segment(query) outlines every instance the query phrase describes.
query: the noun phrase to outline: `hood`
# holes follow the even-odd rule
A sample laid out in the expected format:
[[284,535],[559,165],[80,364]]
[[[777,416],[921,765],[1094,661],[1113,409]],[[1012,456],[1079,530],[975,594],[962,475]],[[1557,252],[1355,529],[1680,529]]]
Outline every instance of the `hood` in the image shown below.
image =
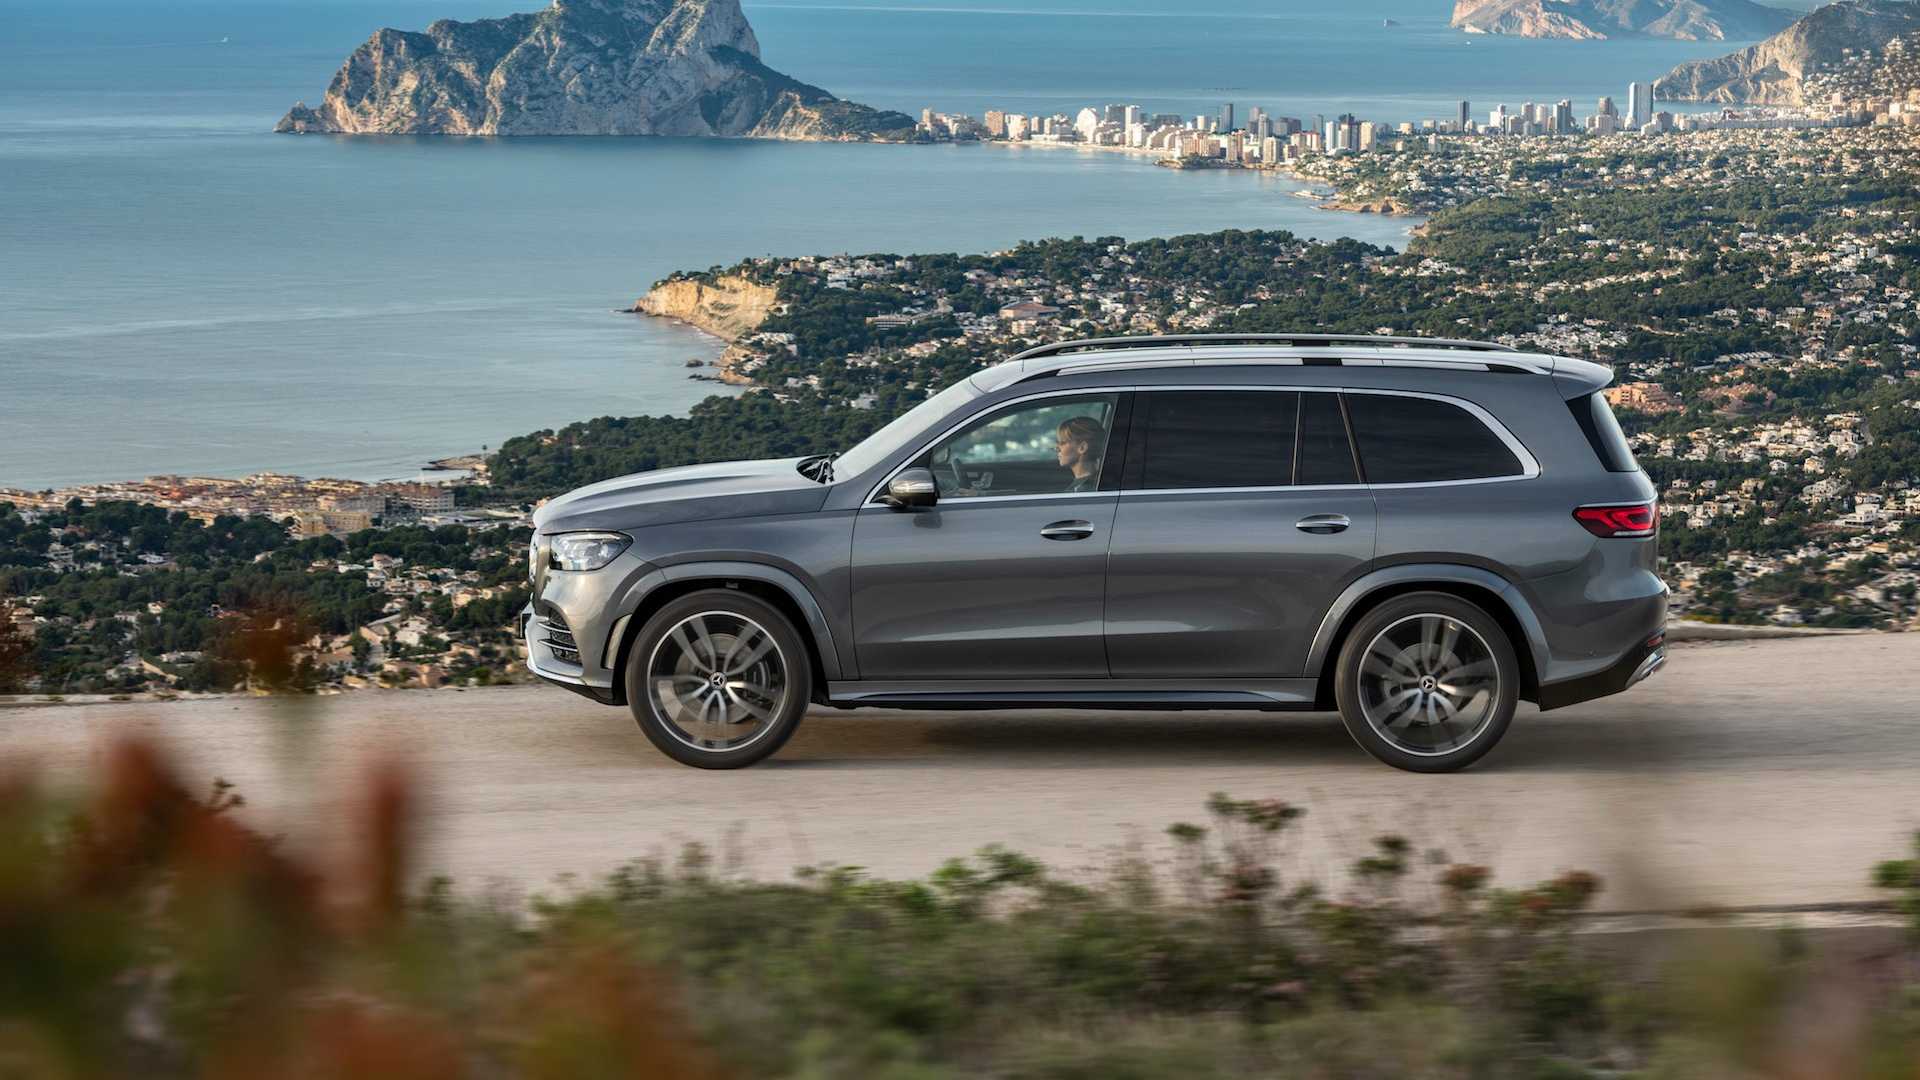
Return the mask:
[[689,521],[813,512],[823,504],[829,488],[798,473],[799,457],[679,467],[618,477],[577,489],[541,505],[533,517],[537,533],[589,530],[628,530]]

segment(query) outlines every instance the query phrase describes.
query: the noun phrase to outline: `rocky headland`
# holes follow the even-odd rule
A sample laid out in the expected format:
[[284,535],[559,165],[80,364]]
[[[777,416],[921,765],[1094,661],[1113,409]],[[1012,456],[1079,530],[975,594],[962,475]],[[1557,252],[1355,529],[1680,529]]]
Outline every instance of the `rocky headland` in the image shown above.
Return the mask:
[[913,118],[838,99],[825,90],[791,78],[760,63],[758,42],[737,0],[556,0],[542,12],[466,22],[440,20],[421,33],[382,28],[346,59],[317,108],[297,103],[275,130],[294,133],[467,135],[471,136],[600,135],[720,136],[852,141],[905,139],[913,134]]
[[1880,49],[1897,36],[1920,30],[1920,4],[1906,0],[1843,0],[1812,11],[1787,29],[1751,47],[1723,57],[1680,65],[1654,83],[1656,99],[1794,106],[1806,104],[1807,77],[1844,63],[1850,53]]
[[1456,0],[1451,25],[1471,33],[1496,34],[1541,38],[1596,40],[1624,37],[1654,37],[1684,40],[1751,40],[1772,34],[1793,23],[1795,13],[1745,0]]
[[657,284],[635,303],[633,312],[680,321],[728,342],[728,346],[714,362],[720,381],[747,385],[752,380],[736,371],[736,364],[748,355],[734,343],[754,333],[764,323],[776,303],[777,290],[736,275],[724,275],[708,280],[696,278],[674,278]]

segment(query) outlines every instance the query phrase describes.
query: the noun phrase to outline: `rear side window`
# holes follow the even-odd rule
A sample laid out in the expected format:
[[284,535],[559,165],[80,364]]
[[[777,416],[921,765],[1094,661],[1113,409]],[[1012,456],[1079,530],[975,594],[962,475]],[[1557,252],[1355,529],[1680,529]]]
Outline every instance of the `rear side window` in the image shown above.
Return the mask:
[[1347,395],[1348,410],[1366,481],[1375,484],[1414,483],[1496,478],[1523,474],[1524,470],[1516,454],[1479,419],[1461,407],[1431,398],[1363,393]]
[[1615,417],[1603,393],[1597,391],[1584,397],[1571,399],[1567,403],[1575,420],[1604,468],[1612,472],[1632,472],[1640,470],[1628,442]]
[[1293,392],[1254,391],[1174,391],[1153,393],[1146,396],[1145,438],[1141,487],[1151,489],[1263,487],[1290,485],[1298,395]]
[[1296,482],[1301,485],[1341,485],[1357,483],[1353,453],[1337,393],[1301,393],[1300,430]]

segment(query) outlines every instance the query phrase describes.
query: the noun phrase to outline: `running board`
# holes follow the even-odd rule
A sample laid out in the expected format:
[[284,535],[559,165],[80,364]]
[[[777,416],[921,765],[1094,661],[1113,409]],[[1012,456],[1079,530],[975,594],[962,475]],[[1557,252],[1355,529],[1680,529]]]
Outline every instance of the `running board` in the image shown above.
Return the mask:
[[1072,682],[1025,680],[840,681],[828,683],[829,703],[837,706],[936,709],[1055,708],[1172,710],[1187,709],[1313,710],[1318,683],[1313,679],[1227,679],[1198,684],[1166,679],[1091,679]]

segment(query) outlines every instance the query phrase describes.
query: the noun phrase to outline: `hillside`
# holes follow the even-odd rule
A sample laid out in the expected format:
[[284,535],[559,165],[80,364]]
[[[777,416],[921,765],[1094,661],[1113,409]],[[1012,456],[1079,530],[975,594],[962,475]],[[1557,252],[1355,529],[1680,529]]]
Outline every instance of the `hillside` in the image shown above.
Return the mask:
[[760,63],[758,43],[736,0],[556,0],[542,12],[467,22],[440,20],[421,33],[382,28],[345,61],[317,108],[298,103],[275,128],[280,132],[357,134],[734,136],[829,140],[897,139],[912,134],[912,118],[837,99],[826,91],[786,76]]
[[1451,25],[1471,33],[1500,34],[1526,37],[1595,40],[1624,37],[1653,37],[1686,40],[1751,40],[1775,33],[1792,22],[1794,14],[1747,0],[1456,0]]
[[1680,65],[1655,82],[1655,97],[1668,100],[1787,105],[1803,105],[1808,99],[1809,78],[1840,68],[1849,61],[1848,53],[1882,49],[1896,37],[1920,29],[1920,4],[1906,0],[1844,0],[1813,11],[1780,33],[1756,45],[1721,58]]

